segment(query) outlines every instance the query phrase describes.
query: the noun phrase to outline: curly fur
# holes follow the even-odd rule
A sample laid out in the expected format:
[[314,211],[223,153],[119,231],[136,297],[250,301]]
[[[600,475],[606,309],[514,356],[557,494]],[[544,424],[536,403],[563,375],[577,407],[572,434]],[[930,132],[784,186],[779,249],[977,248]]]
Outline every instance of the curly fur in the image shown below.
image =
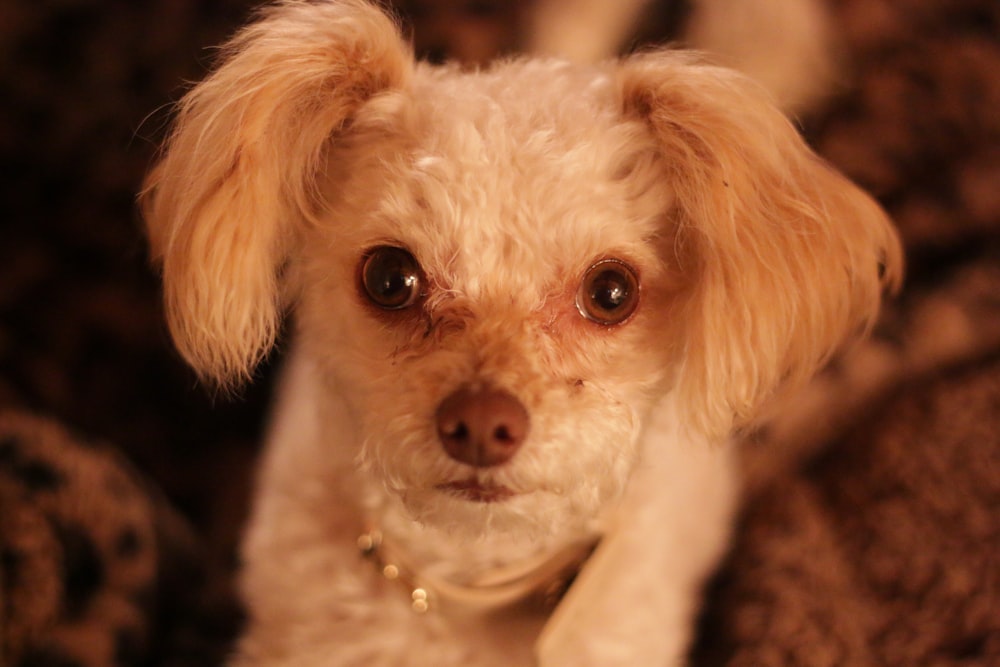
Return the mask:
[[[245,554],[244,590],[252,616],[238,664],[355,665],[649,665],[680,661],[687,644],[698,588],[724,547],[735,490],[726,435],[749,419],[776,388],[808,377],[843,341],[870,326],[884,288],[900,279],[901,252],[888,220],[873,201],[813,155],[764,93],[740,75],[666,50],[592,68],[554,60],[512,60],[475,73],[414,63],[393,22],[368,3],[346,1],[277,4],[232,41],[213,75],[186,96],[162,160],[151,175],[144,202],[151,241],[162,266],[169,322],[179,350],[203,376],[225,385],[247,377],[273,344],[285,307],[294,312],[293,356],[278,403]],[[541,610],[440,611],[416,618],[402,592],[357,555],[353,541],[370,520],[379,523],[428,570],[453,581],[541,555],[597,530],[604,540],[551,619]],[[476,469],[446,457],[435,432],[434,411],[447,395],[467,384],[496,386],[516,397],[530,415],[531,433],[518,455],[506,465]],[[369,248],[387,243],[404,247],[419,261],[427,280],[425,297],[416,308],[386,313],[366,302],[358,288],[358,264]],[[605,257],[627,261],[640,277],[640,306],[625,323],[605,327],[581,318],[574,301],[586,268]],[[506,501],[479,502],[441,492],[440,484],[470,478],[511,492]]]

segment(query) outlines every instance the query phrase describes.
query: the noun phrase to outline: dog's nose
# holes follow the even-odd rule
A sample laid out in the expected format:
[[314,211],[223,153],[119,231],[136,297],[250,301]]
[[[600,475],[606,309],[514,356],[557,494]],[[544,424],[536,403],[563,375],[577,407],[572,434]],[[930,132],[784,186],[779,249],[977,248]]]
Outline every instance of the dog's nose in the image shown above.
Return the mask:
[[436,418],[439,437],[446,452],[454,460],[477,467],[488,467],[500,465],[510,460],[521,446],[529,430],[530,422],[528,412],[514,396],[502,390],[461,388],[444,399],[437,409]]

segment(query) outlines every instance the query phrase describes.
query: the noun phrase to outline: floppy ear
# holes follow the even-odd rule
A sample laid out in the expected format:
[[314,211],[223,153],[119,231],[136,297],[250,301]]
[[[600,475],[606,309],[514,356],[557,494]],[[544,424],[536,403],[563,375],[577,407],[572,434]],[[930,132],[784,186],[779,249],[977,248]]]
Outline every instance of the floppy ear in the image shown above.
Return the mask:
[[273,344],[281,317],[279,273],[300,222],[315,203],[315,175],[330,140],[364,102],[381,91],[406,85],[414,60],[394,23],[376,8],[358,0],[337,2],[285,2],[265,10],[258,21],[243,30],[223,48],[220,66],[181,100],[174,128],[160,161],[149,176],[141,198],[154,260],[161,262],[168,322],[178,350],[201,376],[223,383],[246,377]]
[[691,294],[686,304],[683,361],[677,388],[693,424],[717,436],[752,417],[756,408],[779,384],[809,376],[849,335],[863,331],[876,316],[883,288],[898,285],[902,270],[902,253],[896,233],[879,205],[809,150],[794,128],[755,85],[735,72],[694,62],[690,55],[662,51],[625,61],[618,72],[623,113],[646,123],[657,141],[675,195],[676,255],[669,260],[692,276]]

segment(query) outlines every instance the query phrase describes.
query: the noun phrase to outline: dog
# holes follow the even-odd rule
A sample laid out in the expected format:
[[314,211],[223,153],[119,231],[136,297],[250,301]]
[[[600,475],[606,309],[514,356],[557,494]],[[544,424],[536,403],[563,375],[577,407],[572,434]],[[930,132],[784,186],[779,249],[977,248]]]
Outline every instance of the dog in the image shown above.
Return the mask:
[[361,0],[280,3],[267,8],[223,49],[218,67],[180,101],[174,128],[141,196],[153,255],[161,268],[168,324],[179,352],[206,381],[230,389],[249,379],[287,325],[288,351],[243,550],[242,591],[250,616],[233,665],[654,666],[683,663],[703,582],[724,552],[739,491],[731,438],[776,391],[800,384],[843,344],[869,328],[884,292],[901,280],[901,248],[888,218],[873,200],[815,156],[756,83],[685,53],[662,49],[595,66],[539,58],[511,59],[474,72],[416,62],[392,18]]

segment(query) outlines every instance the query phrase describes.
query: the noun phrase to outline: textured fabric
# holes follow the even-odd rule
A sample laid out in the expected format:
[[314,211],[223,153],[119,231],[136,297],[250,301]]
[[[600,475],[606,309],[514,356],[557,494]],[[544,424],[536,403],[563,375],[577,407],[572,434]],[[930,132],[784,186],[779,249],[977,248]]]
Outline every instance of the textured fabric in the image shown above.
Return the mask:
[[993,665],[1000,661],[1000,591],[997,585],[1000,527],[1000,360],[979,367],[956,370],[887,403],[878,421],[860,425],[793,474],[783,476],[749,500],[731,557],[711,592],[709,612],[703,625],[701,655],[705,664],[748,665]]

